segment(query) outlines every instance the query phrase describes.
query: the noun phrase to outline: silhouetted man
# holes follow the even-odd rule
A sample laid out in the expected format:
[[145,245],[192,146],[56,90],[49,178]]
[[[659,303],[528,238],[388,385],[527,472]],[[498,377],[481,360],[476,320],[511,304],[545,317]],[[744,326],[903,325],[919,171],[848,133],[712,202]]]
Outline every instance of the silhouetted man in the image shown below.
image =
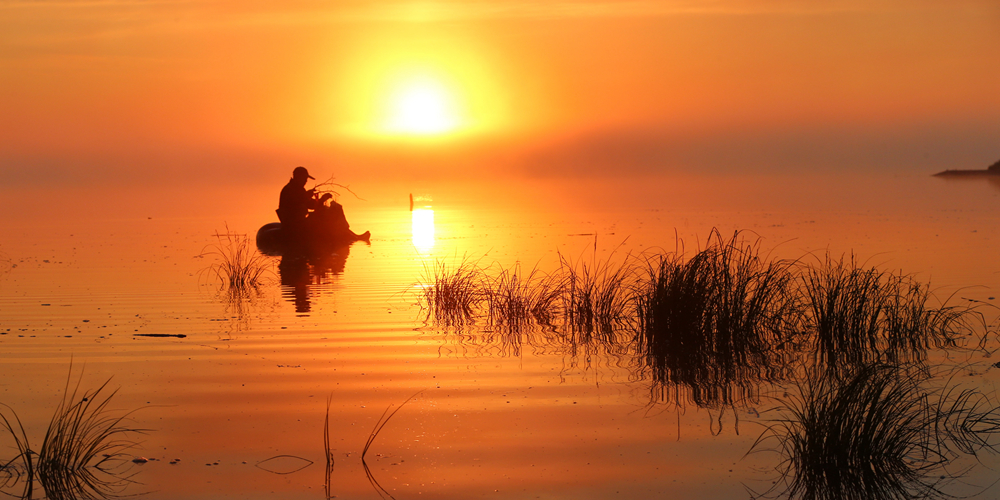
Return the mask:
[[309,210],[316,208],[316,201],[314,197],[314,190],[307,190],[303,187],[309,179],[314,179],[308,172],[306,168],[299,166],[294,169],[292,177],[286,185],[281,189],[279,200],[279,206],[276,211],[283,230],[288,230],[291,234],[302,235],[306,224],[306,220]]

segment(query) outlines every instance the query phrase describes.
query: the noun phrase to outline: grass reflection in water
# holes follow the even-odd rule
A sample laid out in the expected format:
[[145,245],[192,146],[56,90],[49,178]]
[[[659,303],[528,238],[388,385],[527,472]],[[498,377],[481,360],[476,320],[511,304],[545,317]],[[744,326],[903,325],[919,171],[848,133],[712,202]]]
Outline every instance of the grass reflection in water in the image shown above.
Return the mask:
[[781,477],[770,493],[791,498],[814,499],[881,499],[948,498],[945,487],[963,474],[948,469],[958,458],[978,459],[981,453],[996,453],[1000,431],[1000,410],[994,402],[976,390],[959,388],[950,382],[936,385],[925,366],[877,364],[854,367],[843,373],[817,369],[806,370],[804,379],[798,382],[798,394],[788,396],[778,411],[782,416],[774,420],[753,446],[753,450],[771,450],[781,457],[777,469]]
[[199,277],[203,284],[215,288],[217,298],[225,305],[226,319],[232,319],[230,335],[249,328],[251,312],[259,305],[264,295],[265,286],[274,282],[276,277],[274,262],[272,258],[258,251],[256,243],[244,234],[236,234],[229,231],[227,226],[226,234],[215,233],[216,243],[206,246],[198,257],[212,257],[214,262],[201,270]]
[[[633,379],[648,381],[652,404],[694,405],[718,412],[712,430],[720,433],[722,412],[759,404],[767,392],[790,380],[797,384],[798,394],[784,393],[773,424],[754,448],[759,451],[773,439],[781,459],[777,469],[783,476],[781,495],[796,498],[909,498],[945,496],[941,487],[956,474],[943,471],[955,459],[997,449],[992,439],[1000,430],[998,405],[974,389],[930,388],[941,380],[925,362],[930,349],[964,349],[966,340],[980,334],[981,348],[990,330],[976,304],[956,306],[934,296],[929,286],[908,275],[860,265],[855,258],[776,259],[761,253],[759,242],[736,233],[728,239],[713,229],[705,248],[687,257],[679,240],[677,251],[628,256],[617,266],[610,261],[575,264],[560,256],[560,267],[551,276],[534,269],[525,275],[520,268],[480,267],[478,262],[465,260],[453,271],[441,263],[425,277],[423,300],[430,320],[447,327],[458,316],[470,323],[484,316],[490,329],[460,332],[453,341],[502,354],[518,354],[522,345],[568,353],[600,351],[632,369]],[[532,304],[542,304],[543,315],[535,313]]]

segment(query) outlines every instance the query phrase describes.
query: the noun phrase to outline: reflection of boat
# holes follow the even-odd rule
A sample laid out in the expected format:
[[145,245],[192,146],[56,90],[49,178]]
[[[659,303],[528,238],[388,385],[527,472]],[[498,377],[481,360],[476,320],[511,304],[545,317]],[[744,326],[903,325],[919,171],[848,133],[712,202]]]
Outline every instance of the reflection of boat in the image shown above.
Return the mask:
[[256,237],[256,243],[259,250],[264,254],[277,256],[288,253],[307,254],[326,253],[331,250],[349,245],[357,241],[370,242],[370,231],[359,235],[347,229],[340,231],[308,230],[301,234],[287,234],[280,222],[273,222],[264,225],[258,231]]

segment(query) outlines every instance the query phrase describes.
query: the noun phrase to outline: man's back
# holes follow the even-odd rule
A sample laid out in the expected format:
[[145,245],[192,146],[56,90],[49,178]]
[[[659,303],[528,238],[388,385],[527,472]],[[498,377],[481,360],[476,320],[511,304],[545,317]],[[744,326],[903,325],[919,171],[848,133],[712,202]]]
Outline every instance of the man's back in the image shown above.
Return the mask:
[[294,224],[303,222],[307,215],[312,199],[309,193],[304,188],[304,187],[292,179],[283,187],[280,193],[277,213],[280,221],[284,224],[290,223]]

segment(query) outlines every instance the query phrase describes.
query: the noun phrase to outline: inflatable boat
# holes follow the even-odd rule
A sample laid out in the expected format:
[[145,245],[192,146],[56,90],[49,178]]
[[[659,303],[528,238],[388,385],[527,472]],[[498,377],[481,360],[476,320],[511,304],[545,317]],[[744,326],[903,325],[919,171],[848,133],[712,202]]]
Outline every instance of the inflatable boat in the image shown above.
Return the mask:
[[347,246],[358,241],[370,242],[370,231],[359,235],[348,229],[337,231],[310,229],[308,225],[306,230],[298,234],[291,233],[283,229],[281,222],[272,222],[261,227],[256,234],[256,245],[263,254],[279,256],[291,253],[302,254],[312,254],[332,251],[340,247]]

